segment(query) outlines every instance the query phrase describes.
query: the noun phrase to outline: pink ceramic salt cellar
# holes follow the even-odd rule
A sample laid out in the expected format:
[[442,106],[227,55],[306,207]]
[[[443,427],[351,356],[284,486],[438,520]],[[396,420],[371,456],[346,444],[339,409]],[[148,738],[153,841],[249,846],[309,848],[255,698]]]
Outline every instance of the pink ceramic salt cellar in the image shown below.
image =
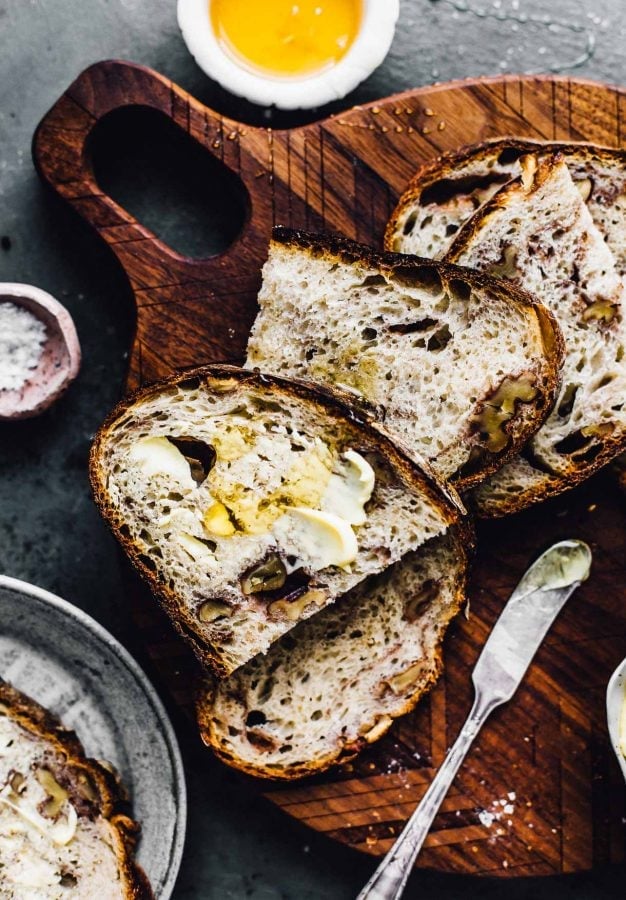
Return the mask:
[[36,366],[28,371],[26,379],[18,389],[0,389],[0,420],[8,420],[28,418],[40,414],[59,398],[76,376],[80,367],[81,355],[80,346],[73,320],[64,306],[48,293],[34,286],[16,283],[0,283],[0,304],[8,303],[25,310],[41,322],[45,328],[45,336]]

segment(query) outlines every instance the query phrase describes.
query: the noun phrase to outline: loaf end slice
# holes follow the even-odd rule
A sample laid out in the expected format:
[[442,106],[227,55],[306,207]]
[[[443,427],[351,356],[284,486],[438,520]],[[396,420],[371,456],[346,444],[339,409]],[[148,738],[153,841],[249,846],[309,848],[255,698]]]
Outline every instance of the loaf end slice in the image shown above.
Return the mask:
[[465,600],[467,554],[472,543],[467,534],[454,527],[444,536],[433,539],[380,575],[358,586],[339,602],[305,622],[274,644],[267,655],[256,657],[222,683],[208,677],[198,696],[197,715],[203,740],[226,763],[256,777],[290,780],[321,772],[352,757],[385,734],[395,718],[411,710],[436,681],[442,666],[441,647],[446,628]]
[[339,393],[228,366],[208,366],[152,385],[120,405],[98,432],[91,454],[91,478],[97,504],[128,556],[153,589],[173,623],[204,663],[223,676],[267,648],[300,620],[318,611],[368,576],[377,573],[455,522],[463,512],[458,496],[389,439],[383,428],[361,411],[347,405]]
[[48,711],[0,679],[0,892],[4,898],[18,900],[27,896],[53,900],[64,896],[100,897],[106,900],[147,900],[153,896],[145,875],[134,862],[133,854],[139,827],[130,816],[122,785],[112,773],[96,760],[86,758],[82,746],[74,733],[65,729]]
[[[459,232],[448,258],[512,280],[535,294],[556,315],[565,339],[566,353],[561,372],[562,385],[557,401],[545,423],[524,449],[523,488],[515,492],[510,472],[505,467],[478,487],[473,500],[479,510],[495,512],[497,498],[505,496],[500,513],[512,512],[578,484],[626,448],[626,375],[624,314],[626,293],[611,253],[596,226],[563,160],[558,156],[540,160],[531,155],[522,161],[523,176],[504,186]],[[536,489],[528,482],[534,471]]]
[[481,205],[488,200],[508,181],[521,175],[520,159],[531,153],[543,158],[560,154],[589,209],[592,218],[614,255],[618,270],[623,276],[626,272],[626,243],[623,237],[626,227],[626,151],[580,143],[538,142],[516,139],[504,139],[468,147],[458,152],[446,154],[421,166],[403,193],[386,228],[385,245],[388,250],[436,258],[444,258],[461,227],[470,219]]
[[247,365],[278,374],[338,385],[367,400],[378,413],[388,431],[419,456],[426,458],[438,473],[462,489],[479,482],[510,459],[543,421],[556,393],[563,345],[554,318],[519,288],[460,268],[394,254],[377,254],[363,246],[336,237],[311,235],[282,228],[275,229],[259,297],[260,310],[249,340]]

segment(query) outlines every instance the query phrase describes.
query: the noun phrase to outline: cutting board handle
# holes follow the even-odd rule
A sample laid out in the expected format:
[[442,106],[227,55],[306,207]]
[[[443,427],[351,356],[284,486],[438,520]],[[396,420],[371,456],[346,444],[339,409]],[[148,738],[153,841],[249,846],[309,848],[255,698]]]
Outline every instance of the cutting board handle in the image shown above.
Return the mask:
[[[83,72],[40,122],[33,140],[33,158],[41,178],[79,213],[111,248],[128,276],[138,310],[137,327],[128,382],[129,388],[158,377],[162,372],[201,362],[244,360],[247,336],[255,315],[255,300],[260,281],[259,260],[265,258],[271,230],[273,180],[268,168],[260,163],[272,141],[267,130],[243,126],[205,107],[168,79],[145,67],[116,60],[96,63]],[[164,115],[222,163],[244,185],[248,208],[243,228],[233,243],[222,254],[201,260],[178,254],[103,191],[95,178],[90,145],[97,124],[112,111],[132,107],[150,108]]]
[[[205,107],[195,116],[187,94],[163,76],[145,67],[121,61],[105,61],[94,65],[84,71],[41,121],[34,136],[33,151],[36,166],[42,178],[87,220],[118,256],[132,283],[141,282],[141,272],[151,260],[162,272],[162,283],[171,283],[183,276],[200,281],[215,274],[217,257],[198,260],[178,254],[104,192],[97,183],[92,164],[90,142],[95,128],[102,118],[117,110],[134,106],[154,109],[167,117],[216,158],[242,183],[240,159],[236,153],[228,154],[229,146],[242,132],[242,126]],[[253,216],[249,213],[243,229],[233,245],[221,256],[234,253],[241,254]],[[126,251],[131,243],[136,244],[131,255]],[[250,192],[244,182],[251,207]]]

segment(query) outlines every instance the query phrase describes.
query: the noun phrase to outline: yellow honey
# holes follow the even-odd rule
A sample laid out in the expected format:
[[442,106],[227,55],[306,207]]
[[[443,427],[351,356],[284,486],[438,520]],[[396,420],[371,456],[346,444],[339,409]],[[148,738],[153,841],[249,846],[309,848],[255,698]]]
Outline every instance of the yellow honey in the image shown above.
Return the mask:
[[213,29],[220,43],[229,54],[246,67],[262,74],[281,77],[313,75],[330,68],[345,55],[359,31],[362,13],[362,0],[210,0],[210,15]]

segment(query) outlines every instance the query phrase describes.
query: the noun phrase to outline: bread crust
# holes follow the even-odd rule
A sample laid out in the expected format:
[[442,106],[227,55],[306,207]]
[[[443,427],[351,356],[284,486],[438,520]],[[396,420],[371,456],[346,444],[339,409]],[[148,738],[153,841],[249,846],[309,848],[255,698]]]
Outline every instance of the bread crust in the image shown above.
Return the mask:
[[128,801],[121,781],[96,760],[86,757],[83,747],[75,732],[64,727],[56,717],[34,700],[20,692],[8,683],[0,679],[0,714],[5,714],[38,739],[53,747],[55,751],[66,758],[69,765],[74,769],[82,770],[97,787],[99,796],[99,814],[112,825],[115,842],[115,852],[124,880],[126,892],[125,896],[131,900],[153,900],[154,895],[144,872],[134,860],[133,855],[140,829],[140,825],[127,814]]
[[[273,241],[287,247],[309,250],[319,255],[349,263],[359,262],[393,276],[408,278],[425,269],[435,272],[446,281],[464,281],[475,289],[487,290],[523,310],[537,321],[543,341],[545,364],[535,400],[522,405],[523,414],[515,416],[503,427],[509,439],[506,446],[499,452],[485,452],[480,465],[473,472],[459,473],[450,481],[461,494],[479,484],[517,455],[529,438],[539,430],[548,416],[560,389],[560,370],[565,351],[562,334],[554,315],[525,290],[484,273],[444,261],[437,261],[404,254],[378,252],[338,235],[330,234],[318,235],[279,226],[273,229]],[[355,403],[355,396],[342,391],[341,395],[349,402]]]
[[[602,448],[592,460],[582,465],[571,464],[566,471],[557,475],[547,469],[540,466],[532,459],[526,460],[542,474],[541,482],[535,486],[518,492],[505,501],[497,503],[497,507],[487,504],[483,510],[479,495],[471,498],[470,504],[474,512],[481,517],[499,517],[521,511],[531,505],[553,497],[583,482],[626,450],[626,430],[620,434],[611,433],[602,439],[597,439]],[[521,178],[512,179],[498,191],[492,198],[482,205],[479,212],[470,218],[458,232],[446,258],[453,262],[460,256],[483,227],[490,216],[500,208],[506,208],[510,196],[522,190],[526,196],[531,196],[543,186],[563,159],[559,154],[544,158],[536,171],[529,189],[523,187]]]
[[365,735],[349,743],[339,746],[332,752],[309,763],[292,765],[277,773],[276,767],[251,766],[244,760],[224,750],[216,736],[211,719],[209,702],[204,698],[211,695],[211,681],[205,678],[198,688],[196,700],[196,716],[202,740],[222,762],[247,775],[276,782],[289,782],[320,774],[332,768],[350,761],[369,745],[379,740],[389,729],[396,719],[412,711],[423,696],[430,691],[437,681],[443,669],[443,645],[448,625],[458,614],[466,601],[466,590],[475,543],[475,533],[470,520],[466,518],[449,529],[448,534],[453,538],[457,558],[462,564],[456,585],[454,598],[449,608],[450,614],[447,624],[434,651],[433,664],[428,676],[397,712],[387,714],[390,720],[386,728],[377,731],[373,738]]
[[[531,141],[523,138],[511,137],[466,146],[457,151],[448,152],[420,166],[399,199],[386,227],[384,242],[386,248],[391,249],[402,217],[407,210],[419,205],[424,192],[437,183],[447,181],[453,183],[463,179],[463,170],[474,162],[480,171],[490,170],[503,152],[513,153],[519,158],[526,154],[536,154],[541,158],[547,155],[560,154],[566,163],[590,164],[594,162],[626,172],[626,150],[600,146],[585,142]],[[490,505],[489,512],[481,508],[476,498],[466,497],[473,512],[480,516],[503,516],[520,510],[528,505],[525,492],[519,494],[502,503],[499,509]],[[550,476],[546,472],[542,487],[537,489],[536,498],[542,500],[556,495],[563,490],[561,480]],[[605,450],[596,461],[594,469],[598,469],[621,452],[620,447],[612,440],[607,442]],[[616,464],[615,468],[620,485],[626,491],[626,478],[623,474],[623,466]]]
[[540,154],[561,154],[566,158],[576,159],[581,162],[594,159],[626,168],[626,151],[608,147],[599,146],[586,142],[567,142],[533,141],[521,138],[513,137],[464,146],[459,151],[449,151],[420,166],[402,194],[387,224],[384,239],[385,249],[392,250],[394,238],[401,218],[406,209],[419,204],[423,193],[435,183],[446,180],[459,180],[459,171],[465,164],[482,160],[493,163],[505,151],[517,153],[518,157],[531,153]]
[[89,473],[94,499],[107,524],[122,547],[134,567],[148,584],[179,633],[191,646],[199,660],[219,677],[225,677],[230,673],[220,657],[219,648],[204,641],[195,631],[195,621],[190,612],[179,608],[174,591],[155,577],[155,573],[145,566],[140,550],[123,530],[124,520],[110,499],[100,461],[108,434],[114,425],[136,402],[146,399],[163,390],[191,380],[211,380],[212,384],[235,385],[232,389],[243,392],[248,388],[263,388],[275,399],[282,396],[295,397],[313,407],[324,421],[329,417],[360,430],[377,448],[400,478],[426,494],[433,506],[439,510],[449,525],[456,523],[466,511],[456,490],[440,481],[425,462],[417,462],[412,454],[392,440],[370,411],[348,403],[349,393],[302,381],[290,380],[223,364],[214,364],[178,373],[135,392],[116,406],[98,431],[91,449]]

